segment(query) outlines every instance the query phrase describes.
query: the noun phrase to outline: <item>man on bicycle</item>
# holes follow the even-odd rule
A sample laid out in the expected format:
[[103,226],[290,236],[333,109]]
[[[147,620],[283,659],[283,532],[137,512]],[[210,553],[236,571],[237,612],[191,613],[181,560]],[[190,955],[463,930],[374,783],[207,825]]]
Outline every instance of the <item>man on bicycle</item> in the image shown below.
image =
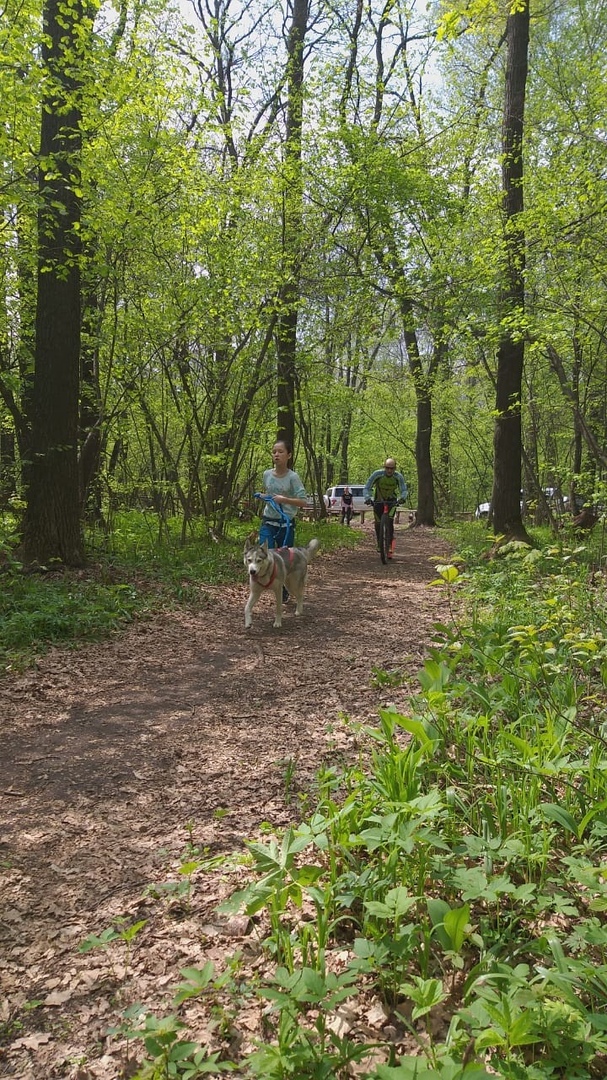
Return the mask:
[[[382,469],[374,471],[364,486],[363,496],[367,505],[373,505],[375,530],[378,548],[379,550],[379,540],[380,522],[385,501],[391,504],[390,515],[393,520],[398,501],[405,501],[408,494],[407,484],[402,474],[396,470],[396,461],[392,458],[387,458]],[[392,557],[394,545],[393,539],[388,557]]]

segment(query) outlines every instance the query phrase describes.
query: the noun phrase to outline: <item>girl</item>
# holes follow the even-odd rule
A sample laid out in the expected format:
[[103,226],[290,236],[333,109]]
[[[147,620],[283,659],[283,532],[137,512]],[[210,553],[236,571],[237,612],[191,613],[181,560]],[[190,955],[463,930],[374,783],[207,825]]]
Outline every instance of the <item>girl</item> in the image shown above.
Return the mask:
[[294,546],[294,520],[298,509],[306,506],[306,494],[305,489],[297,473],[290,469],[289,462],[292,456],[292,449],[284,439],[278,439],[271,450],[273,468],[264,471],[263,478],[264,493],[269,496],[278,504],[289,519],[288,523],[284,523],[270,504],[265,504],[259,536],[260,544],[267,540],[269,548],[284,546]]

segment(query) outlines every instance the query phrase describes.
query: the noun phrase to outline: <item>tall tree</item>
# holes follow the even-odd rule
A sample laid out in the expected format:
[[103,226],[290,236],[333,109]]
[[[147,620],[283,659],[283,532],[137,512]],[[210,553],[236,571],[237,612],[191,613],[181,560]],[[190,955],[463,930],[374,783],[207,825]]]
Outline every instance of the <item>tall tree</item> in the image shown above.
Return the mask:
[[520,496],[522,472],[522,454],[521,403],[523,382],[524,346],[523,318],[525,309],[525,235],[522,215],[524,206],[523,185],[524,172],[523,153],[524,115],[528,62],[530,16],[528,0],[520,0],[508,16],[506,32],[507,49],[502,138],[502,190],[505,237],[504,246],[503,279],[501,285],[501,329],[497,355],[496,412],[494,435],[493,525],[495,532],[527,540],[521,516]]
[[92,24],[89,0],[46,0],[43,11],[42,59],[45,70],[38,171],[39,208],[38,213],[38,260],[34,372],[33,376],[30,457],[27,469],[27,505],[24,522],[24,556],[27,562],[45,564],[54,559],[71,566],[83,562],[83,544],[81,530],[78,455],[80,342],[80,261],[82,113],[81,99],[83,62]]
[[293,0],[291,24],[287,44],[287,80],[288,92],[282,192],[283,212],[283,278],[278,300],[279,305],[276,334],[277,360],[277,426],[280,434],[293,446],[295,429],[296,362],[303,220],[302,141],[304,77],[304,48],[309,12],[308,0]]
[[[420,283],[428,276],[424,267],[433,260],[425,235],[427,209],[424,204],[439,185],[431,177],[426,158],[427,135],[422,120],[421,93],[425,56],[417,51],[431,35],[423,28],[413,33],[408,6],[388,0],[368,9],[358,0],[349,32],[349,55],[339,102],[340,135],[351,163],[348,173],[351,179],[349,201],[376,264],[376,288],[379,293],[389,291],[400,317],[402,341],[416,396],[416,416],[417,524],[434,525],[435,508],[434,483],[431,454],[432,442],[432,395],[439,364],[438,344],[429,350],[422,347],[430,335],[427,319],[422,313],[429,303]],[[354,249],[357,266],[362,267],[358,251]],[[367,57],[372,54],[375,62],[371,70]]]

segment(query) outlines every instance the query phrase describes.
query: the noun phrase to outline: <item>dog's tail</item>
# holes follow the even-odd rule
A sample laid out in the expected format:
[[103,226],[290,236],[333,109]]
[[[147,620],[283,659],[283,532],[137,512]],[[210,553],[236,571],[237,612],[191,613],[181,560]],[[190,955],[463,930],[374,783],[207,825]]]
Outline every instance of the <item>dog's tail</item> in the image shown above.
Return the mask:
[[303,550],[304,550],[306,557],[308,563],[315,557],[320,547],[320,541],[314,537]]

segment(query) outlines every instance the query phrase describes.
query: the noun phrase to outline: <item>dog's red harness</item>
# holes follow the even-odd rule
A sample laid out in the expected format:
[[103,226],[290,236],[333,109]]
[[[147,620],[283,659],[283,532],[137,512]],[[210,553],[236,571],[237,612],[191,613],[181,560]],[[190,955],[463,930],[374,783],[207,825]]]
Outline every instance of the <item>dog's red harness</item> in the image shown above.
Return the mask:
[[[293,561],[293,549],[288,547],[283,547],[275,549],[275,553],[280,555],[287,564],[287,571]],[[276,578],[277,568],[276,564],[274,564],[270,579],[266,582],[262,582],[257,579],[258,583],[264,588],[267,588],[271,586]],[[288,558],[285,558],[285,553],[287,553]]]

